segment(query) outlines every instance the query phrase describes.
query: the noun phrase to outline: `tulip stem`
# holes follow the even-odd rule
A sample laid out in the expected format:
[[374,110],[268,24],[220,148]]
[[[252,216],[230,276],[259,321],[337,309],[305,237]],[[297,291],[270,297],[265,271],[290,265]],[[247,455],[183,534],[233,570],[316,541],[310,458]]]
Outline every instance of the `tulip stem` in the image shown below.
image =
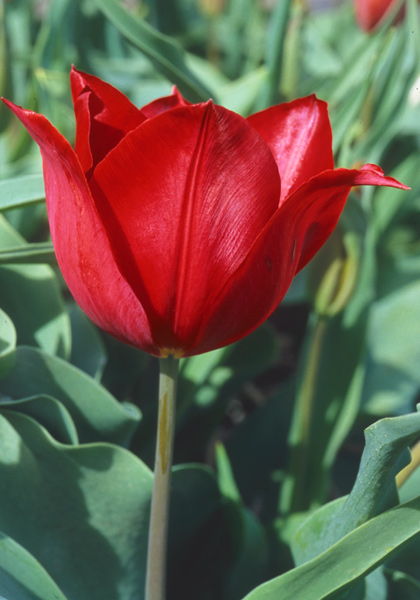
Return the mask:
[[170,484],[173,450],[176,390],[178,370],[178,360],[170,356],[160,360],[159,398],[157,436],[153,492],[152,499],[149,532],[145,600],[165,600],[167,538],[169,514]]

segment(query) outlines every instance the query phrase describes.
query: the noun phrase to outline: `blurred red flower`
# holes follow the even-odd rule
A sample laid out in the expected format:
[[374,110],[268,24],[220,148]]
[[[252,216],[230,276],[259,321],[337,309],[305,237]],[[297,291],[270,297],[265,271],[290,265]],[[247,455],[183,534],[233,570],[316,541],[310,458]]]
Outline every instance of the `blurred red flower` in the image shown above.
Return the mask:
[[[395,4],[395,0],[355,0],[355,7],[356,19],[359,25],[363,30],[368,31],[372,30],[386,14],[389,9]],[[397,20],[401,19],[404,13],[403,8],[398,15]]]
[[187,356],[206,352],[236,341],[251,332],[271,314],[285,294],[295,274],[307,264],[333,231],[352,186],[365,184],[405,187],[373,165],[366,165],[361,170],[334,169],[331,132],[326,103],[312,96],[270,108],[246,119],[210,101],[193,105],[186,102],[175,88],[173,95],[157,100],[139,110],[121,93],[96,77],[72,70],[71,81],[77,128],[75,150],[45,117],[7,102],[41,148],[50,228],[59,266],[76,301],[95,323],[117,338],[157,356]]

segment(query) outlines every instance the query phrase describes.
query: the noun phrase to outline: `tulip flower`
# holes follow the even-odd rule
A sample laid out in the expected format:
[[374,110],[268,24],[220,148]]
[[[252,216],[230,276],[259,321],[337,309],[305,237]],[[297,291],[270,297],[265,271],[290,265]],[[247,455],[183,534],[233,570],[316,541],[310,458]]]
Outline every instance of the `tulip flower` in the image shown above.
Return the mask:
[[266,109],[246,119],[210,101],[191,105],[177,91],[138,110],[122,93],[99,79],[72,69],[71,82],[76,120],[75,150],[45,117],[7,102],[40,147],[43,159],[46,199],[52,238],[61,271],[74,297],[86,314],[100,327],[117,338],[158,357],[195,355],[222,347],[243,338],[267,319],[283,298],[295,274],[307,264],[333,231],[352,186],[369,185],[405,187],[372,164],[359,169],[334,169],[331,132],[326,103],[311,96]]
[[[355,0],[355,6],[356,20],[361,28],[366,31],[371,31],[378,24],[395,2],[395,0]],[[404,13],[403,8],[399,13],[397,20],[401,19]]]

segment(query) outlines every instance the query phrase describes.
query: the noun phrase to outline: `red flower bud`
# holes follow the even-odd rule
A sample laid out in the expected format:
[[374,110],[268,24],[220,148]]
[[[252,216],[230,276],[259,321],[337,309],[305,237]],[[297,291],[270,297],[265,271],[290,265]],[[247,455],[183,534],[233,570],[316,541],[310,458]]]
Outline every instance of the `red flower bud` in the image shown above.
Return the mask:
[[379,168],[369,164],[359,170],[334,169],[331,132],[326,103],[312,96],[267,109],[246,119],[212,102],[190,105],[177,91],[138,110],[123,94],[97,78],[72,70],[71,80],[77,127],[75,150],[43,116],[8,103],[41,148],[50,228],[59,266],[76,301],[96,324],[119,339],[157,356],[187,356],[206,352],[239,340],[267,319],[284,296],[294,275],[312,258],[334,229],[352,185],[383,185],[405,188],[393,178],[385,177]]
[[[370,31],[378,24],[395,2],[395,0],[355,0],[355,6],[356,20],[361,28],[366,31]],[[397,21],[401,20],[405,10],[402,9],[397,17]]]

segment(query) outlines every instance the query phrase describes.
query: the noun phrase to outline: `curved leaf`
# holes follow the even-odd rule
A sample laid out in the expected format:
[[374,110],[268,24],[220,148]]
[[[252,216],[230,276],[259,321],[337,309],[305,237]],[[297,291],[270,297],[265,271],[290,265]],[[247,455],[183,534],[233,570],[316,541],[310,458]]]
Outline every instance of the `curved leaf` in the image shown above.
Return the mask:
[[14,540],[0,532],[0,594],[1,592],[0,600],[67,600],[52,579],[36,559]]
[[390,558],[393,553],[402,548],[420,534],[420,496],[409,503],[399,506],[376,517],[354,530],[317,557],[275,579],[260,586],[246,596],[246,600],[297,600],[326,600],[354,585],[378,566]]
[[2,382],[1,391],[3,395],[15,400],[37,395],[43,396],[48,395],[60,401],[68,411],[75,424],[81,442],[108,441],[123,445],[128,443],[140,419],[140,411],[132,405],[118,403],[108,391],[85,373],[65,361],[34,348],[26,347],[19,347],[16,351],[16,361],[14,367]]
[[9,409],[26,415],[33,418],[41,425],[59,442],[66,444],[78,444],[78,437],[76,427],[68,411],[63,404],[50,396],[44,395],[39,395],[20,400],[8,401],[0,401],[0,414],[3,409]]
[[[71,343],[70,323],[56,275],[49,265],[36,264],[29,265],[18,264],[14,265],[0,265],[0,305],[7,313],[15,325],[20,343],[36,345],[53,354],[57,354],[64,357],[69,354]],[[0,214],[0,251],[6,250],[20,246],[27,251],[27,245],[22,238]]]
[[131,453],[119,447],[108,444],[95,444],[80,446],[64,446],[54,441],[43,428],[26,415],[4,410],[0,420],[0,479],[7,494],[0,494],[0,529],[28,550],[44,567],[70,600],[129,600],[142,597],[144,587],[149,511],[153,477],[149,469]]

